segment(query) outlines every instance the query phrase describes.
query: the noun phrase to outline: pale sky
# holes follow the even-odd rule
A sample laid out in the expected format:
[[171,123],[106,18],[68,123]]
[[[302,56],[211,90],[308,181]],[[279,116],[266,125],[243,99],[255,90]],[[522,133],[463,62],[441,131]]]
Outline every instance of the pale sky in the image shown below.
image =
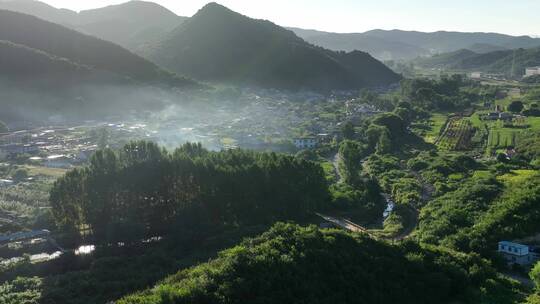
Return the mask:
[[[336,32],[361,32],[373,29],[396,29],[426,31],[430,32],[439,30],[473,32],[495,32],[516,35],[529,35],[540,36],[540,0],[221,0],[217,2],[245,15],[255,18],[266,19],[283,26],[290,26]],[[59,8],[68,8],[76,11],[126,2],[128,0],[45,0],[43,1]],[[191,16],[200,8],[210,1],[207,0],[153,0],[182,16]]]

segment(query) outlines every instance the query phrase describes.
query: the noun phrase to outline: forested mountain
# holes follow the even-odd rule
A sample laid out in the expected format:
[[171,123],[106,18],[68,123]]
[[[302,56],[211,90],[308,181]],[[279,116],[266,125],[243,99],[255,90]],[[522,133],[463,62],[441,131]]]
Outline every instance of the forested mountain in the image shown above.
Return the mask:
[[481,53],[507,49],[528,48],[540,46],[540,39],[523,36],[518,37],[492,33],[469,33],[440,31],[431,33],[395,30],[388,31],[384,30],[374,30],[362,33],[350,33],[343,34],[292,29],[295,33],[309,42],[329,49],[346,51],[357,50],[365,51],[382,60],[413,59],[417,57],[432,54],[451,52],[461,49],[469,49]]
[[211,3],[204,7],[194,16],[174,30],[171,34],[148,53],[148,57],[164,67],[180,73],[199,79],[219,82],[236,83],[295,89],[305,88],[322,90],[359,88],[360,87],[391,84],[398,81],[400,77],[366,53],[356,52],[347,54],[330,51],[308,44],[293,33],[268,21],[252,19],[234,12],[216,3]]
[[109,72],[144,83],[166,83],[179,86],[192,85],[192,81],[175,75],[161,69],[154,64],[112,43],[88,36],[62,26],[39,19],[35,17],[10,11],[0,10],[0,39],[41,51],[57,57],[65,58],[74,63],[88,66],[100,70]]
[[421,66],[429,68],[441,68],[455,70],[462,70],[469,71],[476,70],[480,71],[505,74],[510,77],[520,77],[524,75],[526,68],[540,65],[540,48],[532,48],[530,49],[521,49],[491,52],[483,54],[479,54],[468,50],[459,50],[455,52],[442,54],[427,58],[417,59],[416,63]]
[[0,3],[0,8],[32,15],[51,22],[61,24],[65,26],[102,39],[110,41],[136,52],[147,45],[154,42],[183,22],[187,18],[178,16],[160,5],[151,2],[137,1],[132,1],[117,5],[113,5],[97,9],[83,11],[79,13],[64,9],[58,9],[39,1],[27,0],[7,0]]

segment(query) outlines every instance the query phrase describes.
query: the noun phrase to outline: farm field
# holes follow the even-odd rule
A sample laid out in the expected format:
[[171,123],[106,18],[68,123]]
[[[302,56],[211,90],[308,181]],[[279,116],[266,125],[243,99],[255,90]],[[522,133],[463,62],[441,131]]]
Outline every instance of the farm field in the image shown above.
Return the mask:
[[450,119],[443,133],[436,141],[435,143],[440,150],[447,151],[465,150],[470,148],[471,139],[474,134],[475,130],[472,124],[468,119],[459,118],[455,117]]
[[492,149],[505,148],[511,146],[515,146],[516,142],[519,138],[520,134],[526,131],[531,131],[536,132],[540,131],[540,118],[536,117],[527,117],[522,121],[518,122],[516,121],[512,122],[517,126],[522,125],[528,125],[528,128],[515,128],[505,127],[503,123],[499,121],[495,122],[491,122],[487,123],[489,131],[487,146],[488,149]]
[[430,129],[426,132],[424,136],[424,140],[429,143],[435,143],[441,132],[441,129],[444,128],[447,118],[446,114],[436,113],[434,114],[433,114],[430,120]]
[[28,170],[30,176],[43,176],[47,177],[56,178],[63,176],[68,170],[66,169],[54,168],[50,168],[42,166],[34,166],[28,165],[24,167]]

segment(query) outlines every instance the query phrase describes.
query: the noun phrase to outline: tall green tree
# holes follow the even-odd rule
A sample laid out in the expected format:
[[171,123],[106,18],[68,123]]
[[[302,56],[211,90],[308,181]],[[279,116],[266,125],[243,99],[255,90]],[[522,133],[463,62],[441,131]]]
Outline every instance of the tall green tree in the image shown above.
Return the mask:
[[536,287],[539,292],[540,292],[540,262],[538,262],[532,270],[531,269],[530,276],[531,278],[535,284]]
[[366,155],[366,149],[359,143],[355,141],[346,140],[341,143],[339,150],[340,160],[339,164],[339,168],[340,172],[344,179],[346,183],[353,185],[357,181],[358,181],[361,169],[362,160]]
[[341,130],[343,137],[344,138],[348,140],[353,140],[355,136],[355,130],[354,126],[351,122],[348,122],[344,123],[341,129]]
[[513,101],[509,104],[508,109],[508,111],[515,113],[519,113],[524,109],[524,105],[523,102],[519,101]]

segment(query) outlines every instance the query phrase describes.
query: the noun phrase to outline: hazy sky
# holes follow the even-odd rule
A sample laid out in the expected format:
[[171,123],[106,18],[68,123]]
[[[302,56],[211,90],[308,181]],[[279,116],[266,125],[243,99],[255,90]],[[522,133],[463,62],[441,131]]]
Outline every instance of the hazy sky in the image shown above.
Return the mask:
[[[360,32],[377,28],[428,31],[435,31],[439,30],[495,32],[517,35],[540,35],[540,0],[222,0],[217,2],[250,17],[267,19],[283,26],[292,26],[338,32]],[[128,0],[43,0],[53,6],[78,10],[100,7],[124,2]],[[210,1],[198,0],[156,0],[156,2],[183,16],[190,16]]]

